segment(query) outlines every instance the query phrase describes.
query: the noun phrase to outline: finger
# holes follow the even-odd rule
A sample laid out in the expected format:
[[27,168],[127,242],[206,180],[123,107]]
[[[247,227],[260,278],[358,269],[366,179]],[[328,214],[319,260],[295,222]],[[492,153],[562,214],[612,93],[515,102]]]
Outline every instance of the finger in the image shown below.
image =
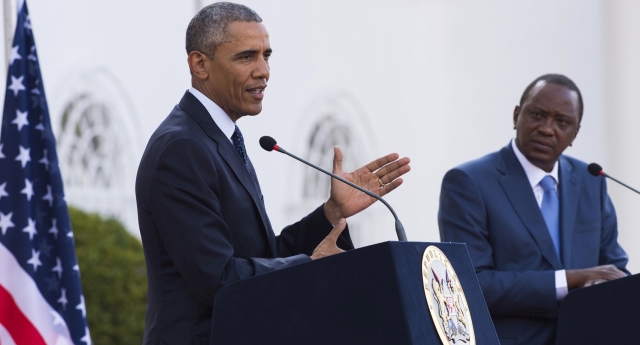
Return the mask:
[[620,270],[620,269],[613,265],[604,265],[606,266],[602,266],[608,274],[610,274],[614,276],[626,276],[626,274]]
[[341,218],[331,231],[327,236],[326,239],[329,240],[334,243],[338,241],[337,240],[346,227],[346,219],[342,218]]
[[[390,183],[392,181],[405,174],[411,170],[411,167],[408,165],[404,165],[394,170],[390,171],[383,175],[377,172],[374,174],[378,176],[384,184]],[[379,170],[382,170],[386,168],[383,168]],[[391,163],[394,164],[396,163]]]
[[611,274],[613,277],[613,279],[616,279],[626,277],[626,274],[615,266],[612,266],[611,270]]
[[624,277],[626,274],[613,265],[605,265],[594,268],[596,269],[591,273],[592,279],[600,279],[611,280]]
[[388,164],[382,167],[374,173],[378,176],[381,177],[385,175],[393,172],[406,166],[410,163],[410,159],[408,157],[404,157],[404,158],[399,159]]
[[398,178],[390,183],[388,183],[378,191],[379,196],[383,196],[389,193],[398,187],[403,183],[403,179],[402,178]]
[[398,159],[399,155],[396,153],[392,153],[377,159],[369,163],[365,166],[370,172],[373,172],[386,165]]
[[343,156],[341,151],[339,147],[335,146],[334,149],[333,170],[333,174],[338,174],[342,172],[342,162]]

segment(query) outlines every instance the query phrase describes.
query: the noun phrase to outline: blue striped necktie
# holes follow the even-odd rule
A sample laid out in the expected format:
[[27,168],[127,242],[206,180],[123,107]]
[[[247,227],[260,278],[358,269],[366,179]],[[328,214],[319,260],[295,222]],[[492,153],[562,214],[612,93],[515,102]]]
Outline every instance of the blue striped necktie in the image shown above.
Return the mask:
[[549,232],[554,245],[555,250],[559,258],[561,258],[560,243],[559,214],[559,199],[556,191],[554,178],[548,175],[543,178],[539,184],[543,188],[544,194],[541,205],[541,211]]

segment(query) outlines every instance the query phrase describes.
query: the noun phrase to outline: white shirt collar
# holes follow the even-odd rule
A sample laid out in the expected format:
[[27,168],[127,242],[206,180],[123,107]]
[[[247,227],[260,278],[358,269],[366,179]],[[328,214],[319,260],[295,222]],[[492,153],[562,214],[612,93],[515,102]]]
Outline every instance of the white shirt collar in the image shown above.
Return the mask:
[[192,87],[189,90],[202,104],[205,107],[217,126],[218,126],[226,137],[230,140],[235,130],[235,124],[222,108],[215,103],[210,99],[198,90]]
[[513,150],[520,163],[523,168],[532,188],[535,188],[545,176],[549,175],[553,177],[557,185],[559,180],[558,177],[558,162],[556,161],[552,170],[550,173],[548,173],[531,163],[520,151],[515,143],[515,138],[511,142]]

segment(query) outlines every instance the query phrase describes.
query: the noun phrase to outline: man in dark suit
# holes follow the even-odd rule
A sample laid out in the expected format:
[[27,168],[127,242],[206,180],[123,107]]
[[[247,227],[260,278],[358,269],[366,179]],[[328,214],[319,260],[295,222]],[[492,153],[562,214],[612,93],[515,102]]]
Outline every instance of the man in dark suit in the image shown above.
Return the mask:
[[[268,62],[271,52],[268,34],[258,15],[246,6],[228,3],[217,3],[203,8],[192,20],[187,29],[186,46],[193,85],[151,137],[140,164],[136,182],[136,192],[140,228],[148,274],[148,303],[143,344],[208,344],[214,296],[221,287],[232,282],[334,254],[353,248],[344,219],[370,206],[375,200],[343,184],[332,182],[329,200],[300,221],[285,228],[279,236],[275,236],[266,211],[256,173],[245,150],[242,135],[235,123],[241,116],[258,114],[270,74]],[[342,173],[342,154],[336,147],[333,172],[381,195],[390,192],[402,183],[400,176],[409,171],[409,158],[398,159],[398,154],[387,155],[351,173]]]
[[617,242],[617,223],[613,205],[607,194],[605,179],[588,175],[586,163],[561,154],[572,143],[578,132],[583,111],[582,95],[576,85],[565,76],[552,74],[539,77],[527,87],[513,115],[516,138],[501,150],[451,169],[443,179],[438,217],[441,241],[466,242],[501,344],[554,344],[559,302],[569,291],[589,284],[623,277],[626,273],[627,255]]

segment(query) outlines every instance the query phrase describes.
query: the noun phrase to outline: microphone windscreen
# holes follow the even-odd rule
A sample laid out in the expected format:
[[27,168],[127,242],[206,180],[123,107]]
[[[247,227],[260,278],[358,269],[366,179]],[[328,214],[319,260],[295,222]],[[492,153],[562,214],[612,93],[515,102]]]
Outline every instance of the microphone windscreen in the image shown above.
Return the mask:
[[275,146],[277,143],[275,139],[269,136],[264,136],[259,139],[260,146],[265,150],[268,151],[273,151]]
[[602,167],[599,165],[595,163],[592,163],[588,165],[588,170],[591,175],[596,176],[600,176],[602,171]]

